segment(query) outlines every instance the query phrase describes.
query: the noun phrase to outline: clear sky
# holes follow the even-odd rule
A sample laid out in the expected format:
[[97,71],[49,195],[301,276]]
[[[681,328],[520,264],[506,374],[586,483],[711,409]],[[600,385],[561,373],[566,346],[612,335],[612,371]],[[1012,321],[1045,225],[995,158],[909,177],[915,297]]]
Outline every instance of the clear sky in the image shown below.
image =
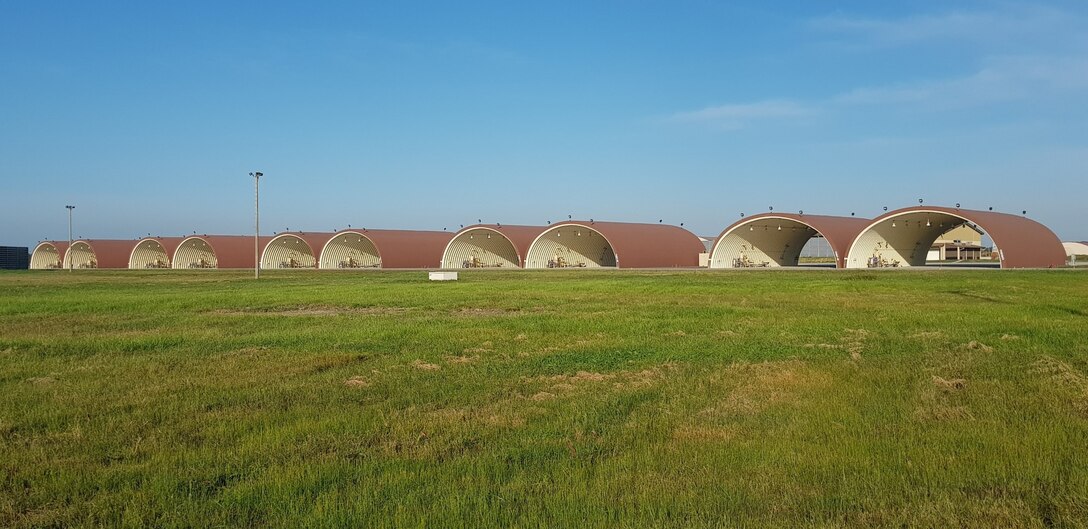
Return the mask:
[[453,230],[476,221],[534,225],[567,217],[683,224],[700,235],[715,235],[745,212],[780,211],[869,216],[925,199],[927,203],[1021,212],[1048,225],[1063,239],[1088,240],[1088,5],[1083,2],[641,2],[198,2],[81,2],[0,0],[0,244],[34,245],[40,239],[67,239],[66,204],[75,204],[76,237],[114,238],[197,233],[252,233],[252,171],[262,170],[262,232],[358,227]]

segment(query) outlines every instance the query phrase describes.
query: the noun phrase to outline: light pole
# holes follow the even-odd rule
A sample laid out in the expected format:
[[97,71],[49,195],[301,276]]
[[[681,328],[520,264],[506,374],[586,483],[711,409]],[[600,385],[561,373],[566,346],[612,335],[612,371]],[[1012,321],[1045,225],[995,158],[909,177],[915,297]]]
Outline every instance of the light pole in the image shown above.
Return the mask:
[[[69,245],[66,251],[66,255],[70,255],[69,253],[71,249],[72,245],[72,213],[76,206],[70,205],[66,205],[69,215]],[[69,257],[69,271],[73,271],[73,260]]]
[[259,179],[263,176],[263,172],[251,172],[250,175],[254,178],[255,186],[255,234],[254,238],[255,248],[255,279],[259,279],[260,271],[259,238]]

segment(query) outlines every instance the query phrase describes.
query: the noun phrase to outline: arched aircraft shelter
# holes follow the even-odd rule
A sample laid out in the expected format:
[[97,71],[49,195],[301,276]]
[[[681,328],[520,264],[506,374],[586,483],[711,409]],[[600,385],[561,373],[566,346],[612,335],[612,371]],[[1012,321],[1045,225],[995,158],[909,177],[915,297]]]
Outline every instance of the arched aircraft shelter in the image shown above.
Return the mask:
[[857,235],[869,224],[870,220],[852,217],[775,213],[766,213],[743,218],[730,226],[718,237],[711,252],[710,268],[734,268],[798,266],[801,252],[807,242],[814,237],[823,237],[835,253],[836,267],[844,267],[849,246]]
[[137,242],[130,240],[80,240],[74,242],[70,248],[65,252],[63,267],[68,269],[70,260],[74,269],[122,269],[127,268],[130,254]]
[[63,258],[68,246],[68,241],[45,241],[38,244],[32,252],[29,267],[31,269],[59,269],[63,267]]
[[847,259],[847,268],[924,266],[931,246],[941,234],[965,223],[978,227],[992,239],[998,253],[1002,268],[1042,268],[1063,266],[1066,255],[1057,236],[1044,225],[1022,216],[994,212],[930,206],[917,206],[889,212],[873,220],[856,238],[852,244]]
[[527,253],[525,268],[638,268],[697,267],[699,256],[705,249],[699,238],[685,229],[672,225],[610,222],[597,222],[591,221],[567,221],[550,226],[533,241]]
[[[250,236],[216,235],[211,236],[204,235],[187,237],[179,244],[172,260],[172,269],[212,269],[216,268],[229,269],[253,269],[255,262],[255,249],[254,238]],[[272,237],[261,237],[259,241],[259,248],[263,250],[264,246],[270,241]]]
[[374,230],[363,229],[338,232],[325,243],[320,253],[320,268],[327,269],[392,268],[431,268],[441,261],[443,250],[454,236],[450,233],[437,231],[393,230]]
[[142,239],[134,247],[129,258],[128,269],[154,269],[171,268],[172,258],[178,246],[183,239],[179,237],[156,237]]
[[458,232],[447,244],[441,258],[441,268],[519,268],[524,266],[524,260],[533,241],[548,228],[543,226],[497,225],[485,225],[481,224],[467,227]]
[[317,260],[321,249],[329,239],[333,237],[333,233],[319,233],[285,232],[275,236],[264,246],[261,256],[261,263],[262,269],[292,269],[305,268],[312,269],[317,268]]

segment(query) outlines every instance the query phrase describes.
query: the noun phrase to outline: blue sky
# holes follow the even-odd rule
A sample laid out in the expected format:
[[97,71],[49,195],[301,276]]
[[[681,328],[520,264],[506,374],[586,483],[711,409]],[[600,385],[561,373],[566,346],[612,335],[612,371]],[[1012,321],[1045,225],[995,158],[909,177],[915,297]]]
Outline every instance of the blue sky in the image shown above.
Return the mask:
[[1067,240],[1088,240],[1085,209],[1088,186],[1088,7],[1082,2],[854,2],[542,2],[528,6],[513,2],[280,3],[276,2],[2,2],[0,10],[0,244],[34,245],[38,240],[67,238],[66,204],[75,204],[76,236],[110,238],[197,233],[252,233],[252,170],[262,170],[262,232],[356,227],[454,230],[479,219],[510,224],[538,224],[572,215],[576,218],[682,223],[700,235],[714,235],[744,213],[775,210],[868,216],[918,201],[1027,213]]

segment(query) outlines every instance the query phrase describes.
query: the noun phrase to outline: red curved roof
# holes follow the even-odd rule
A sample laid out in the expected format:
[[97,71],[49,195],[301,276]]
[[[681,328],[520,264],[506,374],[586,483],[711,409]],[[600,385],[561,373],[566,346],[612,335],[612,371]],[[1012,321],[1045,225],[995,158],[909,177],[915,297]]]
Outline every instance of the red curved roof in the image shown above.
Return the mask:
[[[310,248],[315,259],[320,258],[320,253],[326,243],[337,234],[325,232],[281,232],[268,239],[270,240],[288,235],[296,236],[305,242]],[[264,249],[262,244],[262,254]]]
[[446,246],[454,237],[452,233],[440,231],[393,230],[375,229],[352,229],[339,232],[333,236],[348,233],[358,234],[368,238],[374,245],[378,252],[382,269],[399,268],[429,268],[440,267],[442,256]]
[[[486,229],[493,230],[503,235],[514,247],[518,257],[518,267],[525,267],[525,260],[531,245],[539,235],[550,228],[552,226],[501,225],[503,224],[474,224],[476,225],[467,226],[458,231],[453,238],[474,229]],[[438,260],[441,261],[441,253]]]
[[42,241],[33,249],[36,250],[43,245],[48,244],[54,246],[58,254],[62,260],[68,246],[68,241]]
[[57,253],[59,261],[63,265],[66,252],[68,245],[68,241],[41,241],[36,245],[31,253],[30,259],[31,265],[33,265],[34,259],[34,254],[44,245],[52,245]]
[[705,252],[705,248],[699,237],[681,227],[661,224],[594,221],[565,221],[549,225],[545,231],[565,226],[579,226],[596,231],[608,241],[616,257],[617,268],[697,267],[699,263],[699,254]]
[[95,256],[95,260],[99,269],[127,269],[132,251],[139,242],[138,240],[94,240],[82,239],[77,241],[73,241],[73,246],[78,243],[86,243],[91,249]]
[[1050,229],[1040,223],[1023,216],[997,212],[924,205],[904,208],[888,212],[874,219],[862,233],[888,219],[902,214],[920,211],[931,211],[950,214],[976,224],[989,235],[1000,253],[1002,268],[1040,268],[1059,267],[1064,265],[1066,256],[1060,240]]
[[870,219],[851,217],[768,212],[742,218],[725,229],[715,240],[715,249],[719,240],[737,227],[765,218],[782,218],[792,220],[806,225],[814,229],[822,235],[836,254],[836,266],[843,269],[846,265],[846,257],[855,238],[871,223]]
[[[224,269],[254,269],[254,237],[242,235],[192,235],[182,240],[201,239],[211,247],[216,256],[217,268]],[[265,246],[274,237],[268,236],[260,236],[259,241],[260,252],[263,253]],[[172,256],[172,263],[176,256]]]

